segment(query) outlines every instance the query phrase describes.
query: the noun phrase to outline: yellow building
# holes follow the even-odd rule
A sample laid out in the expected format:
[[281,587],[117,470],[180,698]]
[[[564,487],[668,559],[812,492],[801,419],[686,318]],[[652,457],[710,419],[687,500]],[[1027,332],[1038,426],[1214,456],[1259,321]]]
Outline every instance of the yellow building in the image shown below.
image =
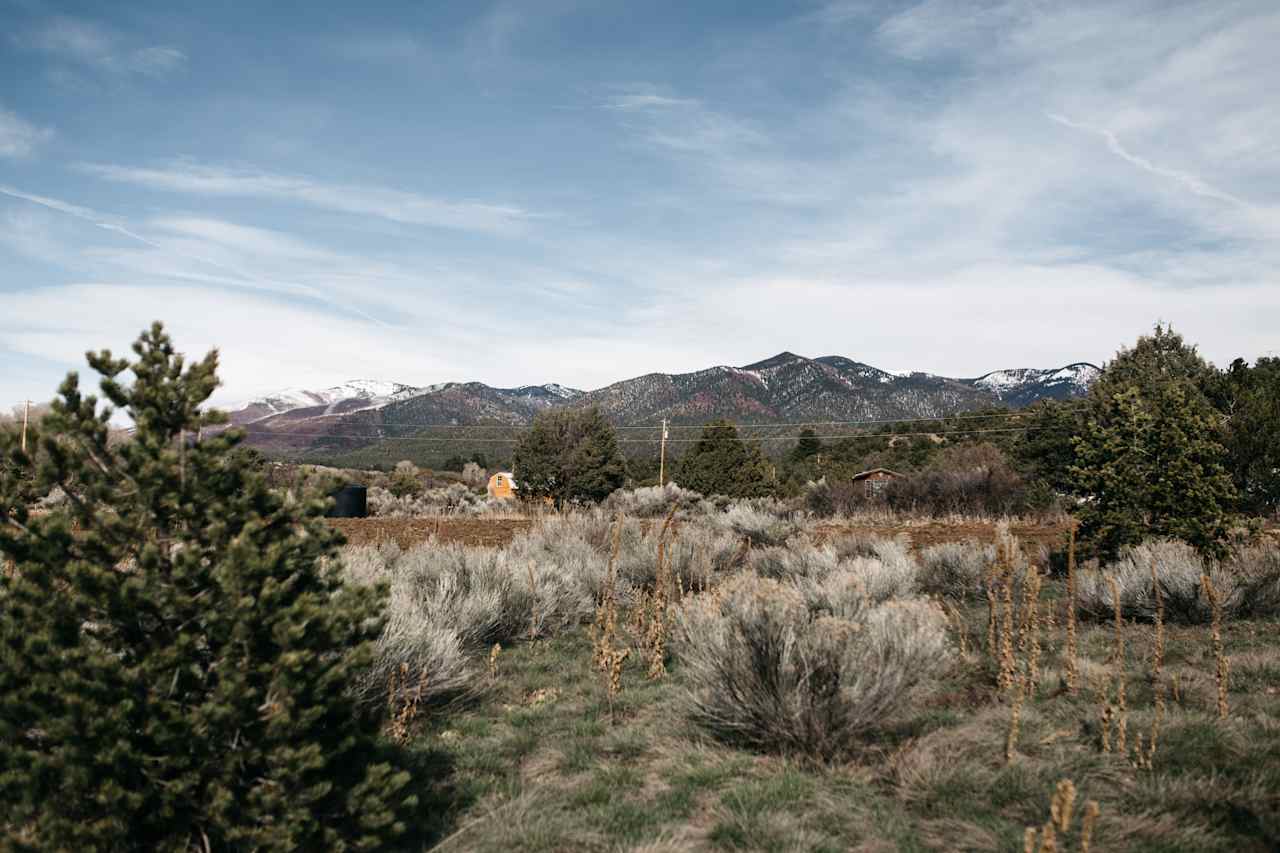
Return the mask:
[[500,499],[514,499],[517,486],[513,476],[510,472],[497,472],[491,476],[488,482],[487,490],[490,497]]

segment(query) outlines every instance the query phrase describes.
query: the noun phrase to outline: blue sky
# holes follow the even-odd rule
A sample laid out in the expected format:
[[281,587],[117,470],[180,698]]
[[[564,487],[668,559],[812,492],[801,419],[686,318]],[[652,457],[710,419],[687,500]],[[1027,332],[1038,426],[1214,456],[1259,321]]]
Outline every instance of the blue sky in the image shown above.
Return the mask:
[[152,318],[164,319],[185,351],[222,350],[225,403],[283,386],[322,386],[358,376],[422,383],[473,379],[504,385],[551,381],[591,388],[643,372],[749,362],[784,349],[954,375],[1106,358],[1158,320],[1171,322],[1219,363],[1280,349],[1280,9],[1272,2],[722,2],[274,3],[0,3],[0,402],[45,398],[88,348],[123,348]]

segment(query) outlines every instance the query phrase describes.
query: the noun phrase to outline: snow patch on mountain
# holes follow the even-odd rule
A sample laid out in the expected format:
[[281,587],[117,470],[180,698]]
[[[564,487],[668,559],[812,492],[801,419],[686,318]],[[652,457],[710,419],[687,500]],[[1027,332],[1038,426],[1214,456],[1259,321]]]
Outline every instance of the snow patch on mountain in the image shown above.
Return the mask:
[[1001,400],[1015,399],[1030,395],[1037,397],[1049,396],[1058,397],[1083,395],[1101,372],[1097,366],[1081,362],[1054,369],[1019,368],[995,371],[971,381],[974,386],[989,391]]
[[366,405],[353,408],[343,407],[346,412],[358,411],[364,408],[372,408],[433,391],[444,386],[431,386],[424,388],[391,381],[356,379],[329,388],[318,390],[292,388],[281,390],[250,401],[234,408],[238,410],[252,410],[261,417],[268,417],[299,409],[326,406],[326,413],[334,407],[346,401],[361,401]]

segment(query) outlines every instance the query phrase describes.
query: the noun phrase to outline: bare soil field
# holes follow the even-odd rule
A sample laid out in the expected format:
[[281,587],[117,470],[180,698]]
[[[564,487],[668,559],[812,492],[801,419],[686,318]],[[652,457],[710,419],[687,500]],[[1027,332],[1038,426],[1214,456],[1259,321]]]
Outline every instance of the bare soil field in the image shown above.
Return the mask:
[[438,542],[494,546],[508,544],[519,531],[527,530],[536,520],[531,518],[474,518],[449,516],[406,518],[329,519],[329,523],[343,533],[350,545],[378,544],[393,540],[402,548],[409,548],[434,536]]
[[[984,543],[994,543],[996,539],[996,522],[932,520],[919,521],[904,520],[895,522],[860,522],[825,523],[817,525],[816,536],[820,540],[835,536],[855,533],[881,537],[905,536],[914,548],[919,549],[942,543],[973,540]],[[1066,546],[1071,524],[1066,520],[1051,522],[1011,522],[1009,526],[1011,533],[1027,546],[1044,546],[1051,551]]]

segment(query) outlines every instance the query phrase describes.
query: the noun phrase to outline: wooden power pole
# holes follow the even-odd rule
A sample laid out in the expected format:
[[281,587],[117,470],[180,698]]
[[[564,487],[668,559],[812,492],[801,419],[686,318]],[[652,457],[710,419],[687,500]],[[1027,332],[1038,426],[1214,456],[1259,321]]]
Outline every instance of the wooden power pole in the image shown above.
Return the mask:
[[26,440],[28,427],[29,415],[31,401],[27,399],[24,403],[24,410],[21,437],[21,450],[25,455],[26,449]]
[[668,427],[667,420],[664,418],[662,422],[662,427],[660,451],[660,486],[665,486],[665,449],[668,436]]

